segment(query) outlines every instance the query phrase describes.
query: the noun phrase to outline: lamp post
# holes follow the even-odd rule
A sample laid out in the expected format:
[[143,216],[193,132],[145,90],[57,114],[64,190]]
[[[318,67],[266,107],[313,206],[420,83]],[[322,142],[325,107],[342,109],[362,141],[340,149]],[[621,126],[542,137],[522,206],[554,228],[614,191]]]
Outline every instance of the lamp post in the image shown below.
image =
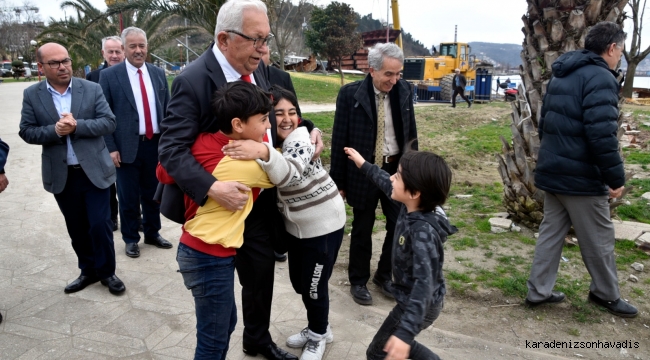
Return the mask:
[[[35,47],[35,58],[37,61],[38,63],[38,54],[37,56],[38,48],[38,42],[34,40],[31,40],[29,44]],[[37,66],[38,79],[40,83],[41,80],[41,75],[40,71]],[[31,67],[31,64],[30,65]]]

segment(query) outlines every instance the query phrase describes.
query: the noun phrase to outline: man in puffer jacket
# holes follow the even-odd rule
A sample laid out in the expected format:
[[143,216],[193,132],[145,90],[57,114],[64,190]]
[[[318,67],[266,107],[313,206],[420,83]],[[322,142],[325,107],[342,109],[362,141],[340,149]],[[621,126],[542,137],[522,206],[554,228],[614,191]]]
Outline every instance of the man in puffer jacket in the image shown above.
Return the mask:
[[626,33],[613,22],[601,22],[591,29],[585,39],[585,49],[564,54],[552,64],[553,73],[544,100],[539,127],[539,135],[541,143],[535,175],[535,186],[545,191],[544,218],[541,224],[528,286],[526,302],[529,306],[562,302],[565,298],[564,293],[553,291],[565,236],[572,224],[576,232],[583,260],[592,278],[588,300],[607,309],[612,314],[623,317],[637,316],[637,309],[620,298],[614,250],[614,227],[610,219],[608,198],[619,198],[624,188],[625,178],[623,163],[618,151],[617,128],[619,88],[614,70],[621,59]]

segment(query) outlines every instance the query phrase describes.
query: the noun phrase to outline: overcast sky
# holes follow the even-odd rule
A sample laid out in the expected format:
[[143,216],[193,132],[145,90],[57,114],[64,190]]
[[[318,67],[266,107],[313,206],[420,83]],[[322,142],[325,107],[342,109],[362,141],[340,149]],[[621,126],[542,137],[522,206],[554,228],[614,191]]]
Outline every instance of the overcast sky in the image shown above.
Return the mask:
[[[426,0],[399,0],[399,8],[401,27],[428,48],[432,45],[438,46],[440,42],[450,42],[454,40],[454,26],[458,24],[458,42],[484,42],[521,44],[523,40],[523,34],[521,30],[523,24],[521,20],[527,9],[526,0],[452,0],[448,1]],[[386,20],[389,0],[337,0],[350,4],[355,11],[361,15],[372,14],[375,19]],[[58,19],[63,18],[64,12],[60,8],[61,0],[29,0],[29,2],[40,8],[40,15],[42,20],[46,21],[51,17]],[[106,9],[105,0],[89,0],[91,4],[101,9]],[[333,0],[315,0],[317,5],[326,5]],[[8,3],[21,4],[23,0],[4,0]],[[626,22],[626,31],[630,32],[631,25]],[[393,24],[392,11],[389,15],[389,22]],[[72,15],[68,9],[68,16]]]

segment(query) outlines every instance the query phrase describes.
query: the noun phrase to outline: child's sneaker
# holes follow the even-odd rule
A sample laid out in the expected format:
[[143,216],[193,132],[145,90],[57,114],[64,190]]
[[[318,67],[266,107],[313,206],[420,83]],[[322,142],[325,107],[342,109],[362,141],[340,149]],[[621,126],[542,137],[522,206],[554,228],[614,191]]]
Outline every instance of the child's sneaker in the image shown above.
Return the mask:
[[300,360],[321,360],[325,351],[326,343],[326,335],[322,335],[311,332],[313,331],[308,331],[308,338],[303,348],[303,351]]
[[[309,329],[306,327],[298,333],[290,336],[287,340],[286,343],[287,346],[293,348],[302,348],[307,343],[308,339],[308,335]],[[331,330],[329,323],[325,335],[326,343],[333,343],[333,334]]]

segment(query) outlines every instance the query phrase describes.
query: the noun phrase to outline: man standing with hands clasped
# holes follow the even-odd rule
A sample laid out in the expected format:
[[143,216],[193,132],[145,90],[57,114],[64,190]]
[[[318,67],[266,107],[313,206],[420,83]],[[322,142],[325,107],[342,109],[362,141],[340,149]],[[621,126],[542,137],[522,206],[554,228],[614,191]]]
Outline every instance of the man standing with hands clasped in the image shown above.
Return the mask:
[[621,197],[626,180],[617,137],[619,89],[615,69],[622,55],[626,34],[619,26],[611,22],[601,22],[591,28],[585,39],[585,49],[565,53],[552,64],[553,74],[545,94],[539,126],[539,135],[541,142],[535,174],[535,186],[545,191],[544,211],[530,276],[526,304],[532,307],[547,303],[558,303],[564,301],[566,295],[552,290],[555,284],[565,237],[572,224],[578,239],[582,258],[592,278],[588,300],[620,317],[635,317],[639,311],[620,297],[614,248],[614,227],[611,221],[608,199]]

